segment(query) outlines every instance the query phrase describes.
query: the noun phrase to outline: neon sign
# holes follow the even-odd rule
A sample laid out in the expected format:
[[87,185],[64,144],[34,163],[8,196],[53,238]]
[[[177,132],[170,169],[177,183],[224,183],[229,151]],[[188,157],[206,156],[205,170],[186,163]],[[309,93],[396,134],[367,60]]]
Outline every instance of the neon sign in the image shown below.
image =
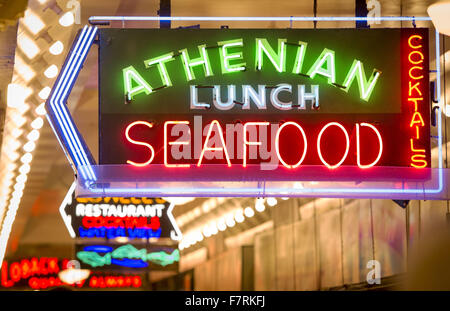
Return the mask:
[[409,126],[412,131],[410,135],[410,158],[411,166],[418,168],[422,168],[427,167],[430,160],[427,156],[427,146],[423,144],[421,137],[429,135],[426,129],[426,124],[429,120],[427,111],[428,104],[426,99],[428,92],[428,82],[426,78],[428,71],[428,63],[425,58],[426,52],[424,42],[426,37],[412,32],[405,38],[406,43],[403,44],[403,48],[406,50],[407,58],[404,71],[408,73],[406,79],[407,82],[405,86],[407,90],[407,102],[411,116]]
[[113,275],[96,272],[86,279],[74,284],[69,284],[65,283],[59,278],[58,273],[68,268],[69,260],[50,257],[32,257],[14,261],[4,261],[0,273],[0,286],[6,288],[30,288],[36,290],[43,290],[64,285],[67,286],[72,286],[76,288],[100,288],[133,287],[137,288],[142,286],[142,277],[139,275],[132,275],[130,276],[117,274]]
[[[79,33],[46,105],[49,120],[79,178],[78,191],[82,196],[119,195],[157,196],[178,195],[228,195],[251,196],[272,195],[293,196],[316,195],[414,198],[421,194],[427,197],[440,195],[443,189],[441,117],[437,118],[437,139],[439,157],[436,171],[411,166],[410,122],[412,116],[405,111],[407,101],[405,67],[408,54],[405,48],[407,29],[335,30],[280,29],[270,30],[200,30],[158,30],[149,35],[140,30],[135,33],[118,30],[110,41],[102,28],[85,26]],[[211,151],[205,153],[205,160],[200,168],[196,165],[208,130],[198,126],[200,120],[207,126],[213,120],[238,126],[243,122],[268,122],[280,125],[286,121],[297,121],[309,136],[308,130],[330,115],[337,115],[336,119],[327,119],[321,126],[328,122],[339,122],[348,130],[351,145],[347,160],[336,169],[327,168],[315,154],[318,164],[310,162],[308,155],[295,170],[285,170],[270,143],[252,146],[259,154],[250,161],[245,169],[234,165],[229,167]],[[100,151],[100,166],[95,162],[69,114],[65,103],[88,52],[97,36],[100,47],[99,59],[101,64],[110,64],[108,72],[98,72],[102,77],[100,111],[100,142],[109,140]],[[141,119],[153,124],[152,132],[143,141],[155,148],[155,157],[151,164],[140,168],[126,163],[127,158],[140,164],[146,160],[142,150],[130,150],[124,134],[126,125]],[[244,50],[254,45],[255,38],[266,38],[273,50],[278,53],[278,39],[286,37],[286,72],[279,73],[263,51],[263,70],[256,70],[254,60],[255,50]],[[345,74],[351,73],[358,79],[359,65],[355,63],[354,70],[350,70],[355,59],[363,61],[366,77],[370,83],[370,70],[375,68],[382,72],[368,101],[372,105],[363,105],[356,80],[346,92],[341,91],[340,81],[346,82]],[[150,95],[139,94],[131,100],[124,94],[122,70],[131,64],[153,88]],[[196,79],[187,84],[184,70],[172,70],[182,67],[180,49],[186,49],[191,59],[199,58],[198,46],[203,44],[210,60],[213,75],[206,77],[202,66],[192,66]],[[240,69],[231,74],[220,73],[223,61],[214,52],[223,47],[218,43],[243,38],[242,58],[230,59],[229,64],[243,64]],[[173,17],[177,20],[302,21],[332,21],[357,20],[349,17]],[[335,52],[335,70],[337,85],[328,84],[327,77],[317,74],[313,79],[305,74],[325,48]],[[187,133],[175,128],[167,128],[171,145],[165,157],[161,146],[165,143],[160,131],[166,120],[184,120],[198,127]],[[173,53],[167,57],[166,67],[171,87],[162,87],[157,63],[142,67],[142,62],[162,55]],[[380,151],[378,136],[372,133],[375,150],[370,151],[371,145],[363,133],[372,130],[361,123],[371,124],[379,130],[383,144],[382,156],[371,169],[359,169],[356,164],[366,165],[377,159]],[[300,190],[294,182],[307,180],[357,182],[356,187],[338,183],[335,187],[303,184]],[[428,30],[413,28],[411,34],[424,35],[424,64],[428,64]],[[91,20],[156,20],[160,17],[96,17]],[[340,158],[332,159],[335,146],[325,143],[325,160],[332,165],[339,162]],[[282,158],[289,165],[294,165],[301,157],[290,157],[289,147],[280,148]],[[426,95],[423,116],[425,132],[429,133],[428,99]],[[419,137],[425,147],[428,167],[432,164],[429,158],[430,136]],[[239,151],[239,144],[226,144],[233,165],[243,158],[231,158],[233,151]],[[177,163],[190,151],[192,161],[187,169]],[[381,20],[414,21],[418,17],[382,17]],[[241,47],[239,42],[234,46],[225,48],[227,56],[233,54]],[[439,58],[439,36],[435,35],[436,57]],[[354,142],[359,123],[361,145]],[[189,102],[199,106],[193,117]],[[341,156],[345,151],[345,134],[341,134],[342,145]],[[300,109],[299,95],[305,100],[305,109]],[[440,94],[440,77],[436,75],[437,93]],[[258,133],[249,133],[250,142],[258,138]],[[227,97],[235,93],[235,101],[233,107]],[[291,111],[278,109],[272,103],[287,109],[292,101]],[[215,115],[216,107],[230,108]],[[164,159],[178,169],[169,168],[164,165]],[[302,145],[296,145],[296,155],[300,155]],[[381,181],[383,185],[373,186],[372,180]],[[189,138],[192,142],[191,148],[184,148]],[[165,44],[154,44],[163,36]],[[241,109],[247,101],[251,109]],[[260,160],[272,159],[267,166]],[[286,113],[299,112],[286,119]],[[321,69],[328,72],[327,61]],[[435,70],[440,73],[440,64],[436,63]],[[421,177],[432,175],[430,182]],[[108,161],[101,157],[102,153],[110,157]],[[317,146],[314,138],[308,145]],[[181,157],[173,149],[183,151]],[[299,140],[285,139],[298,144]],[[265,103],[266,110],[258,108]],[[311,137],[316,138],[320,128]],[[272,114],[285,114],[281,118]],[[131,131],[130,138],[137,138]],[[266,86],[264,95],[261,85]],[[148,111],[156,107],[158,111]],[[162,105],[152,103],[171,103]],[[420,18],[429,21],[429,17]]]
[[75,198],[75,184],[73,184],[66,195],[66,196],[60,207],[60,212],[69,232],[73,238],[77,237],[84,238],[106,238],[111,239],[119,237],[126,237],[131,239],[154,238],[159,238],[164,237],[176,240],[181,236],[181,234],[171,213],[174,205],[162,199],[158,198],[120,198],[116,197],[94,198]]
[[[425,92],[421,87],[428,83],[428,72],[423,64],[428,63],[427,29],[409,29],[353,30],[309,30],[301,29],[279,30],[180,30],[174,31],[101,29],[99,35],[101,64],[100,111],[100,164],[127,164],[137,173],[150,175],[154,166],[163,167],[168,175],[160,177],[159,181],[234,181],[263,179],[269,181],[300,180],[316,180],[318,175],[324,180],[370,179],[379,167],[408,167],[417,169],[430,167],[430,151],[428,97],[424,96],[416,111],[410,117],[408,103],[416,97],[404,98],[405,90]],[[418,172],[396,178],[426,179],[428,174]],[[148,46],[146,39],[155,42],[163,36],[164,44]],[[412,140],[410,127],[421,134]],[[406,79],[420,80],[420,86],[416,86]],[[408,36],[417,37],[406,46]],[[372,44],[383,39],[383,46]],[[422,37],[421,45],[414,40]]]
[[4,287],[11,287],[23,280],[27,280],[31,278],[34,278],[46,276],[52,276],[57,275],[58,272],[63,269],[67,266],[68,260],[61,261],[56,258],[50,258],[44,257],[38,258],[34,257],[29,259],[22,259],[21,261],[11,262],[4,261],[2,265],[1,272],[1,285]]
[[124,245],[89,245],[77,246],[76,258],[80,260],[81,264],[89,268],[117,268],[144,269],[149,268],[152,270],[167,270],[170,265],[173,269],[179,261],[180,257],[179,250],[172,247],[162,246],[157,246],[153,245],[148,247],[144,246],[126,244]]

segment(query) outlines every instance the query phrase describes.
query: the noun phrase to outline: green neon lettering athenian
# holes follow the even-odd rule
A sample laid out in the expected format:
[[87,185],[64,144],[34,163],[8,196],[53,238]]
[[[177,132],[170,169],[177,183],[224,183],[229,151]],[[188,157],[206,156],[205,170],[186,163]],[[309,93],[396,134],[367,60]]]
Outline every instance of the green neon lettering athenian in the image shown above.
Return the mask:
[[[335,51],[325,48],[315,62],[308,72],[307,75],[314,79],[316,74],[322,75],[328,79],[329,84],[335,83]],[[326,69],[322,67],[326,63]]]
[[365,75],[364,67],[363,63],[355,59],[344,81],[344,89],[347,93],[353,81],[356,77],[357,82],[361,99],[368,101],[372,93],[376,83],[378,79],[381,74],[381,72],[375,69],[374,69],[370,78],[368,82]]
[[174,60],[174,53],[172,52],[167,54],[163,55],[150,59],[144,61],[146,68],[148,68],[156,64],[161,78],[162,83],[167,87],[173,86],[172,85],[172,83],[168,73],[165,65],[166,63]]
[[190,81],[196,78],[193,70],[191,68],[202,65],[206,76],[212,76],[213,74],[210,64],[209,58],[206,49],[206,45],[199,45],[198,49],[200,53],[200,57],[191,59],[188,54],[187,49],[180,50],[183,64],[187,80]]
[[278,72],[285,72],[286,54],[286,39],[278,39],[278,52],[276,53],[265,38],[256,38],[256,59],[255,61],[257,70],[261,70],[263,65],[263,51],[269,59],[276,68]]
[[233,72],[244,71],[246,63],[244,62],[237,64],[230,64],[230,60],[234,60],[243,59],[243,55],[241,51],[232,53],[228,52],[227,48],[238,47],[243,47],[243,39],[236,39],[232,40],[217,42],[220,48],[219,53],[220,56],[222,73],[224,74]]
[[[128,67],[123,69],[124,89],[125,95],[127,96],[128,100],[132,100],[135,96],[141,93],[149,94],[153,91],[151,87],[145,80],[136,70],[132,65]],[[135,86],[132,85],[135,84]]]
[[306,42],[299,41],[298,43],[299,47],[298,47],[294,65],[292,72],[292,73],[297,74],[301,73],[302,68],[307,44]]

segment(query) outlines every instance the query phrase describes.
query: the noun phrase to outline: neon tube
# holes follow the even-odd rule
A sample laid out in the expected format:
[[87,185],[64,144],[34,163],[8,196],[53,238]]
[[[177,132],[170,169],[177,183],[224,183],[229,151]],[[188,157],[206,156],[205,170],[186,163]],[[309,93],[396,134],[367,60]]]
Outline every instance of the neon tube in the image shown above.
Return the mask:
[[288,22],[293,21],[414,21],[431,21],[431,18],[427,16],[400,16],[402,17],[394,16],[372,17],[353,17],[355,16],[343,17],[332,16],[326,17],[230,17],[222,16],[212,17],[196,16],[188,17],[186,16],[182,17],[170,16],[172,17],[158,16],[91,16],[88,22],[103,21],[247,21],[251,22],[256,21],[284,21]]

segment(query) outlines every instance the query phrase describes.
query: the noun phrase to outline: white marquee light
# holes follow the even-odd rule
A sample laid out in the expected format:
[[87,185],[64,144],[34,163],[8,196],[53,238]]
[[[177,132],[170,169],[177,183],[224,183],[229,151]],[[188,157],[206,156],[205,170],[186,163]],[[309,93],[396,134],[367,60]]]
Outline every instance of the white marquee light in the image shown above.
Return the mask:
[[212,235],[216,235],[218,233],[218,229],[216,224],[214,223],[212,223],[210,227],[210,230]]
[[17,44],[20,49],[30,60],[37,56],[39,54],[40,50],[36,43],[29,37],[23,33],[22,34],[18,36],[17,43]]
[[21,159],[21,162],[25,164],[26,163],[30,163],[32,160],[32,154],[30,153],[26,153],[21,157],[20,161]]
[[13,138],[17,139],[19,137],[23,134],[23,130],[18,128],[14,128],[11,132],[10,134]]
[[243,214],[242,210],[240,210],[235,213],[234,218],[237,223],[241,223],[244,222],[245,218]]
[[49,49],[50,53],[54,55],[58,55],[62,53],[64,49],[64,46],[62,42],[61,41],[57,41],[51,45]]
[[225,221],[227,226],[230,227],[230,228],[235,226],[236,224],[235,219],[234,221],[233,215],[230,215],[226,217],[226,221]]
[[272,207],[276,205],[277,203],[277,199],[273,197],[271,197],[267,199],[267,204]]
[[250,207],[246,207],[244,211],[245,216],[249,218],[253,217],[255,213],[254,214],[254,210]]
[[16,127],[20,128],[21,127],[27,122],[27,119],[24,117],[18,114],[12,116],[12,120]]
[[74,24],[75,18],[74,20],[74,16],[72,12],[66,12],[64,15],[63,14],[59,20],[60,25],[65,26],[63,27],[68,27]]
[[42,128],[43,124],[43,119],[41,117],[37,117],[33,122],[32,120],[31,127],[34,129],[38,129]]
[[15,163],[9,163],[7,167],[7,171],[13,172],[11,171],[13,171],[17,168],[17,164]]
[[45,104],[46,103],[41,103],[35,110],[35,111],[38,115],[42,116],[46,115]]
[[14,70],[26,83],[30,82],[36,75],[36,72],[29,65],[24,62],[22,58],[18,55],[16,55],[15,58]]
[[17,182],[20,183],[25,183],[27,180],[27,175],[20,174],[22,175],[18,175],[16,179]]
[[29,164],[24,164],[19,168],[19,172],[22,174],[24,174],[24,175],[29,173],[30,172],[30,168],[31,169]]
[[23,149],[27,152],[32,152],[35,148],[36,146],[34,142],[30,141],[26,143],[23,147]]
[[24,184],[20,183],[16,183],[14,186],[14,189],[18,191],[20,191],[24,189]]
[[35,141],[39,139],[40,134],[38,130],[34,129],[27,135],[27,139],[30,141]]
[[20,84],[14,83],[9,83],[7,89],[7,103],[8,107],[16,108],[17,109],[25,104],[26,99],[32,94],[32,90],[29,88],[25,87]]
[[58,73],[58,67],[56,65],[52,64],[44,71],[44,75],[48,78],[51,78],[49,79],[56,77]]
[[51,88],[47,86],[43,88],[38,94],[41,99],[46,100],[50,94],[51,90]]
[[227,227],[224,219],[220,219],[222,220],[219,220],[218,225],[217,223],[218,230],[223,231],[225,231]]
[[265,210],[264,199],[260,199],[260,198],[256,200],[255,207],[256,211],[261,212],[263,212]]
[[44,22],[33,12],[29,9],[27,10],[26,10],[24,14],[24,18],[21,20],[22,22],[31,33],[35,35],[39,33],[45,26]]
[[12,161],[16,161],[20,156],[19,153],[18,153],[14,151],[6,150],[8,151],[5,151],[6,156]]

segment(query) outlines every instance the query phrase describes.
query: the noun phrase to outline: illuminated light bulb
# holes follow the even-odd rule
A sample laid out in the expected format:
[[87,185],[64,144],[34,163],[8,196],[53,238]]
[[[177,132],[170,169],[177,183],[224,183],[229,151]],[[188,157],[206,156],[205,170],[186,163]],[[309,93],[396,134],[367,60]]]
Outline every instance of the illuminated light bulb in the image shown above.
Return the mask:
[[250,207],[246,207],[244,210],[244,212],[245,216],[249,218],[253,217],[255,213],[254,214],[254,210]]
[[68,268],[68,269],[60,271],[58,274],[59,279],[64,283],[72,285],[77,283],[78,284],[82,281],[88,278],[91,272],[90,270],[86,269]]
[[128,238],[126,237],[120,236],[122,237],[118,237],[114,240],[116,240],[116,242],[121,243],[126,243],[128,242]]
[[38,129],[42,128],[43,124],[43,119],[41,117],[38,117],[31,123],[31,127],[34,129]]
[[233,216],[228,216],[226,219],[226,225],[231,228],[232,227],[234,227],[236,223],[234,219],[233,220]]
[[265,206],[264,201],[263,199],[257,199],[256,204],[255,202],[255,207],[256,211],[261,212],[263,212],[265,210]]
[[201,242],[204,238],[201,232],[199,232],[201,231],[197,232],[196,236],[196,240],[197,242]]
[[17,40],[17,44],[21,51],[30,59],[32,59],[38,55],[40,51],[39,47],[36,44],[32,39],[23,33],[18,36]]
[[288,200],[290,198],[288,197],[283,197],[280,199],[284,200]]
[[226,224],[224,220],[222,218],[218,223],[217,225],[218,229],[218,230],[223,231],[227,230],[226,229]]
[[23,149],[27,152],[32,152],[35,148],[36,146],[34,142],[30,141],[26,143],[23,147]]
[[46,100],[50,94],[51,90],[51,88],[47,86],[43,88],[38,94],[41,99]]
[[74,22],[75,21],[74,16],[72,12],[66,12],[64,15],[63,14],[59,20],[60,25],[64,26],[62,27],[67,27],[71,26]]
[[17,114],[18,115],[14,115],[12,118],[13,123],[19,128],[23,126],[27,121],[27,119],[26,118],[22,116]]
[[7,167],[7,170],[11,172],[15,170],[17,166],[15,163],[9,163]]
[[8,172],[4,177],[3,181],[3,185],[6,186],[10,186],[12,184],[12,180],[15,175],[11,172]]
[[30,169],[30,165],[28,164],[23,164],[19,169],[19,171],[20,173],[25,175],[29,173]]
[[15,161],[20,157],[19,153],[16,153],[18,152],[8,150],[8,151],[5,152],[7,156],[11,161]]
[[46,103],[41,103],[35,110],[35,111],[38,115],[42,116],[46,115],[45,104]]
[[20,136],[22,135],[23,131],[23,130],[18,128],[14,128],[11,133],[11,136],[16,139]]
[[32,157],[33,158],[31,153],[26,153],[21,157],[20,161],[21,159],[21,162],[25,164],[26,163],[30,163],[32,161]]
[[30,141],[35,141],[39,139],[40,134],[38,130],[35,129],[33,130],[27,135],[27,139]]
[[267,204],[272,207],[276,205],[277,203],[277,199],[272,197],[271,197],[267,199]]
[[242,210],[240,210],[235,213],[234,218],[237,223],[242,223],[245,219],[244,215],[243,214]]
[[27,180],[27,175],[25,175],[21,174],[16,177],[16,182],[19,183],[25,183]]
[[10,172],[6,174],[4,178],[6,179],[4,180],[11,180],[14,176],[14,174]]
[[212,223],[210,227],[210,230],[212,235],[216,235],[218,233],[218,229],[216,224],[214,223]]
[[23,105],[25,105],[25,100],[32,94],[32,90],[31,89],[20,84],[14,83],[9,83],[7,89],[7,103],[8,107],[10,107],[18,109]]
[[58,72],[58,67],[54,64],[50,66],[44,71],[44,75],[48,78],[53,78],[57,76]]
[[28,29],[31,33],[35,35],[39,33],[45,26],[45,25],[41,19],[33,12],[29,9],[27,10],[26,10],[24,14],[24,18],[21,21]]
[[23,183],[18,183],[14,185],[14,189],[18,191],[19,191],[23,190],[25,186],[24,185]]
[[12,197],[15,198],[20,199],[23,195],[23,191],[21,190],[16,190],[12,193]]
[[30,106],[28,104],[24,103],[22,104],[18,107],[17,108],[18,112],[23,115],[24,114],[30,109]]
[[54,55],[58,55],[62,53],[63,52],[64,46],[62,42],[61,41],[57,41],[51,45],[49,49],[50,53]]
[[14,197],[10,200],[10,208],[13,207],[11,208],[17,207],[20,202],[20,198]]
[[11,140],[13,139],[9,140],[7,144],[6,143],[6,148],[9,150],[13,151],[17,150],[20,146],[21,145],[19,141],[15,140]]
[[203,235],[206,237],[210,237],[211,235],[210,230],[208,225],[206,225],[203,229]]
[[17,180],[16,185],[25,185],[25,182],[19,181],[18,182]]
[[14,69],[19,76],[27,83],[29,82],[36,76],[36,72],[29,65],[24,62],[20,55],[15,55],[15,60]]

